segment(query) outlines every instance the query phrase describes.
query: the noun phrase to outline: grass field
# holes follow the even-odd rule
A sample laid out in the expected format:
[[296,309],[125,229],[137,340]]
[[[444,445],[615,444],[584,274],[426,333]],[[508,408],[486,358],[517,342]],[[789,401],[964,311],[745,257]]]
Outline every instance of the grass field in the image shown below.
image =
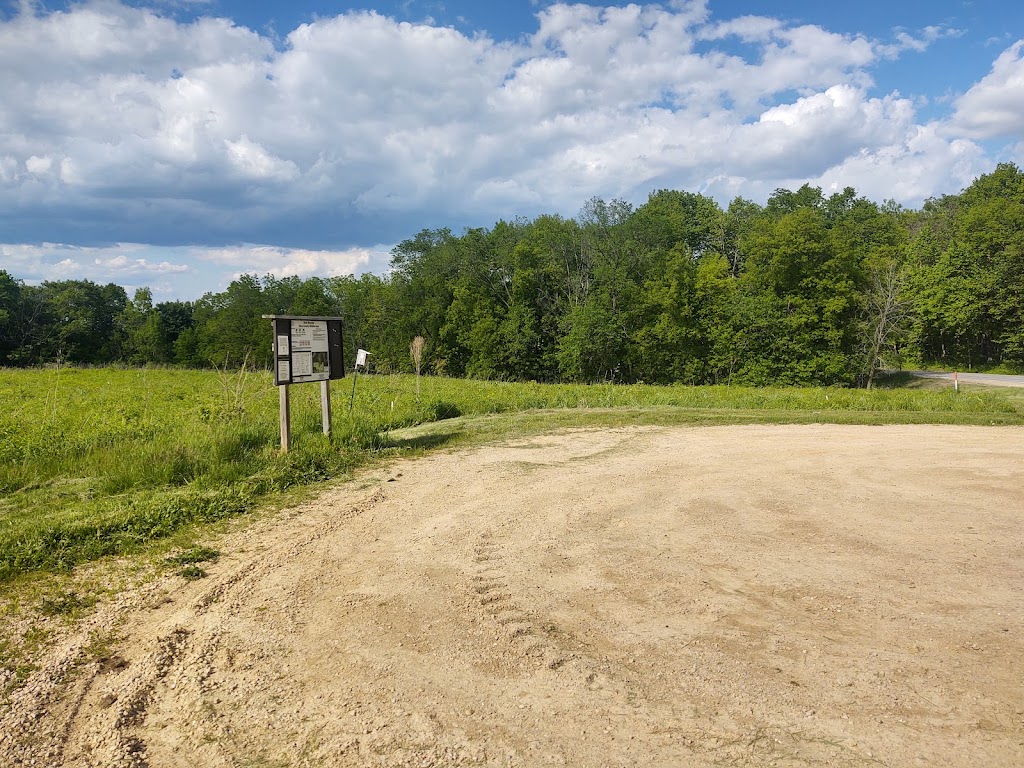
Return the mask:
[[[320,434],[319,387],[292,387],[293,451],[279,454],[277,393],[267,373],[68,368],[42,370],[0,370],[0,582],[35,572],[61,572],[103,556],[128,553],[194,526],[240,515],[286,491],[345,474],[376,457],[399,455],[446,443],[471,441],[561,427],[632,424],[779,422],[1024,424],[1024,403],[1013,394],[966,389],[898,387],[871,391],[836,389],[517,384],[424,378],[419,401],[413,376],[360,376],[352,414],[348,412],[352,378],[333,384],[334,433],[330,439]],[[437,427],[411,430],[413,426],[441,422]]]

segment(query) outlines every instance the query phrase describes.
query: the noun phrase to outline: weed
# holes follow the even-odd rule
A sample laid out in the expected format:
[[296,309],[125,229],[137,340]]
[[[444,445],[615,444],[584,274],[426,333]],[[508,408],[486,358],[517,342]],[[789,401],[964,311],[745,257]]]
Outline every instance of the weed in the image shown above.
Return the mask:
[[83,654],[86,659],[98,661],[102,664],[112,661],[114,666],[119,666],[117,659],[113,652],[113,647],[118,638],[116,634],[112,632],[108,632],[92,631],[89,636],[89,641],[83,649]]
[[246,758],[235,758],[232,765],[236,768],[286,768],[290,764],[286,761],[272,759],[262,755]]
[[40,602],[39,612],[46,616],[61,616],[74,617],[96,604],[96,598],[89,596],[83,597],[72,591],[62,591],[52,598],[45,598]]
[[208,575],[205,570],[196,565],[188,565],[176,571],[177,575],[188,580],[196,580],[204,578]]
[[182,565],[190,565],[202,562],[209,562],[216,561],[219,557],[221,553],[214,549],[203,546],[198,546],[166,558],[167,563]]
[[7,697],[11,692],[21,687],[31,674],[40,668],[35,662],[43,645],[50,635],[50,631],[42,627],[32,625],[21,636],[0,637],[0,700]]
[[462,415],[462,411],[458,405],[454,403],[439,400],[435,400],[425,404],[422,410],[423,421],[438,421],[448,419],[456,418]]

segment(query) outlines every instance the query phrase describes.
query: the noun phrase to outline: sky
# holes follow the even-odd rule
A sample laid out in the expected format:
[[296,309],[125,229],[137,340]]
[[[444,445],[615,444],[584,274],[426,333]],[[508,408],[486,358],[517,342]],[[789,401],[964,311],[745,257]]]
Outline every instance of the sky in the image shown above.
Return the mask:
[[850,4],[803,0],[666,0],[659,4],[439,0],[85,0],[0,0],[0,268],[27,283],[77,278],[152,289],[154,301],[196,299],[243,274],[308,277],[387,272],[391,247],[426,228],[491,227],[497,220],[551,213],[572,217],[594,196],[642,205],[654,189],[679,189],[711,196],[724,206],[738,195],[762,204],[774,190],[810,183],[829,193],[850,186],[869,199],[918,207],[928,198],[958,192],[1002,161],[1024,165],[1024,3],[1001,0],[861,0]]

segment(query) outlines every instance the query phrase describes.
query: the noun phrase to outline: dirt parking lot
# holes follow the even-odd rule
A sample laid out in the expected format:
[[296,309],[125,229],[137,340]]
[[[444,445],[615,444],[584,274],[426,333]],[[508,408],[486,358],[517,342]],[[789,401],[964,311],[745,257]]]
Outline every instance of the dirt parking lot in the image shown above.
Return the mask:
[[[331,490],[314,503],[260,521],[216,543],[225,555],[196,583],[172,576],[100,609],[77,634],[69,637],[0,717],[0,764],[91,766],[820,766],[1024,766],[1024,431],[1020,428],[813,426],[600,429],[562,433],[398,463]],[[84,649],[115,624],[121,637],[96,662]]]

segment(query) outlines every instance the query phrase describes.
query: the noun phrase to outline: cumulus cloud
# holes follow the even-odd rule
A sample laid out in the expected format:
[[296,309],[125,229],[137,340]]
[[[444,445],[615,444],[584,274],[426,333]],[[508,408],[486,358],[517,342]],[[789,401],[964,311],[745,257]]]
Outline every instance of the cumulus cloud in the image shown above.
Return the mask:
[[[187,247],[253,242],[279,245],[202,251],[205,264],[275,274],[342,274],[380,256],[346,250],[348,246],[398,240],[428,226],[488,224],[500,217],[575,210],[592,195],[641,199],[656,185],[745,195],[848,171],[869,189],[889,185],[892,197],[914,205],[966,169],[984,170],[984,158],[969,139],[1021,132],[1021,44],[1003,53],[988,76],[959,100],[953,128],[917,125],[913,102],[896,94],[876,94],[871,72],[880,61],[925,48],[955,31],[939,27],[899,32],[889,43],[763,16],[716,20],[704,0],[610,7],[556,3],[539,10],[535,35],[506,42],[425,23],[409,24],[372,12],[352,12],[303,24],[275,42],[226,19],[204,18],[184,24],[147,9],[102,0],[44,13],[30,5],[0,25],[0,213],[6,239],[101,244],[120,241]],[[66,257],[105,274],[153,272],[151,259],[113,254]]]
[[992,170],[978,144],[965,139],[948,140],[938,123],[909,126],[902,139],[870,150],[860,150],[810,181],[828,191],[839,191],[845,186],[853,186],[859,193],[873,200],[918,200],[967,187],[980,173]]
[[746,43],[765,43],[772,39],[773,34],[784,28],[783,22],[774,18],[750,15],[739,17],[709,25],[702,30],[700,37],[707,40],[720,40],[730,37],[735,37]]
[[140,244],[121,244],[105,247],[86,247],[68,244],[43,243],[37,245],[15,244],[0,244],[0,267],[32,283],[83,277],[85,275],[97,282],[129,282],[161,275],[181,275],[190,271],[190,266],[182,261],[153,260],[148,246]]
[[390,249],[382,246],[371,248],[352,248],[341,251],[319,251],[268,246],[245,245],[225,248],[195,249],[194,254],[201,260],[234,269],[233,278],[243,274],[270,275],[280,278],[289,276],[310,277],[328,277],[349,275],[367,271],[370,266],[379,268],[388,262]]
[[942,25],[925,26],[917,35],[905,30],[898,30],[895,35],[895,42],[889,43],[880,43],[876,45],[876,50],[879,55],[885,58],[895,59],[901,54],[907,51],[924,52],[935,42],[943,39],[960,37],[964,34],[963,30]]
[[909,101],[892,96],[881,99],[868,98],[862,90],[848,85],[840,85],[789,103],[770,108],[761,114],[757,122],[738,128],[736,147],[757,147],[756,151],[734,151],[726,166],[751,178],[813,178],[842,159],[858,153],[863,149],[889,146],[901,140],[913,123],[914,110]]
[[984,139],[1000,137],[1024,138],[1024,44],[1024,40],[1020,40],[1004,51],[994,62],[991,72],[958,99],[955,104],[955,112],[952,122],[953,128],[972,138]]
[[43,243],[38,245],[0,244],[0,268],[31,284],[68,279],[89,279],[99,283],[111,282],[131,288],[147,285],[154,286],[154,295],[199,297],[204,292],[224,290],[230,281],[243,274],[270,275],[280,278],[296,275],[302,277],[327,277],[385,271],[389,263],[391,246],[356,247],[340,250],[312,250],[248,244],[225,247],[155,247],[143,244],[125,243],[101,247],[88,247],[56,243]]

